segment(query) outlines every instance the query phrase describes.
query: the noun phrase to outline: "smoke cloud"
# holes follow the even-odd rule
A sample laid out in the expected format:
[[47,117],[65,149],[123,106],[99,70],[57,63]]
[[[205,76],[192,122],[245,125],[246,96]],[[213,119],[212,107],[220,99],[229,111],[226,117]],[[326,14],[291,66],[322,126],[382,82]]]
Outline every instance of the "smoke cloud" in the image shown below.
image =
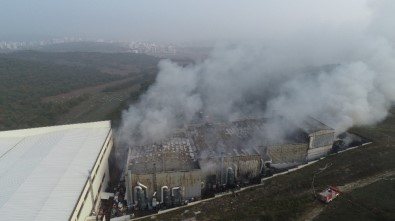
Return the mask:
[[133,105],[123,113],[123,122],[118,132],[119,141],[131,144],[139,144],[163,139],[177,128],[185,127],[201,112],[213,119],[229,121],[249,116],[270,116],[274,113],[285,117],[295,122],[299,122],[309,116],[319,119],[340,133],[356,125],[369,125],[383,120],[388,114],[388,110],[395,101],[395,55],[394,50],[395,36],[389,27],[393,26],[393,22],[386,22],[382,18],[389,15],[392,10],[385,9],[389,7],[395,8],[393,3],[382,1],[381,4],[371,4],[371,17],[364,22],[322,26],[307,27],[292,34],[274,36],[261,41],[231,43],[218,45],[207,59],[192,65],[182,67],[168,60],[162,60],[159,64],[159,72],[156,81],[142,97],[139,102]]

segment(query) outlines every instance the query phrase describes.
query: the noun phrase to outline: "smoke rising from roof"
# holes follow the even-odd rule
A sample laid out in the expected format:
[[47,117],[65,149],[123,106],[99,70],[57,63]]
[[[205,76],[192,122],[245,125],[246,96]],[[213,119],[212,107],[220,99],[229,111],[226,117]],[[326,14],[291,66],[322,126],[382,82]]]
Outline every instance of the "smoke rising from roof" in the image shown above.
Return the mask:
[[387,28],[393,23],[383,22],[381,17],[388,15],[388,11],[382,9],[395,4],[385,2],[380,5],[373,5],[371,20],[357,25],[354,23],[323,27],[307,27],[296,34],[280,36],[252,43],[222,44],[215,48],[209,58],[196,64],[183,67],[168,60],[162,60],[159,64],[159,73],[156,81],[142,97],[140,101],[123,113],[123,122],[118,132],[120,141],[132,144],[143,143],[162,139],[169,135],[174,128],[185,127],[200,111],[214,119],[233,120],[247,116],[269,116],[275,113],[299,123],[308,116],[312,116],[332,127],[339,133],[355,125],[373,124],[384,119],[388,115],[388,110],[395,101],[395,66],[394,35]]

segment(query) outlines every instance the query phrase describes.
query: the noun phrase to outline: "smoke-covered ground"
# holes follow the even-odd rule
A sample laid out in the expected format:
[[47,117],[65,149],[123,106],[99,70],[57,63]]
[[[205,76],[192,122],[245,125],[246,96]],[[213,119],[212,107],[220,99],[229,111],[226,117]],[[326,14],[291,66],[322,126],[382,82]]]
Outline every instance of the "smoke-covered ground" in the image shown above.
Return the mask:
[[185,127],[201,112],[216,120],[233,120],[249,116],[270,116],[274,113],[285,117],[297,123],[310,115],[333,127],[338,134],[353,126],[373,124],[382,120],[387,116],[388,110],[395,101],[395,55],[394,47],[395,39],[393,23],[388,21],[387,17],[394,17],[388,8],[395,9],[393,2],[379,0],[380,4],[370,4],[370,18],[363,21],[324,26],[308,26],[304,29],[290,34],[271,35],[267,38],[253,42],[223,43],[216,46],[209,58],[196,64],[183,67],[168,60],[162,60],[159,64],[159,72],[156,81],[142,97],[139,102],[131,106],[123,114],[123,122],[117,133],[119,142],[130,144],[139,144],[163,139],[176,128]]

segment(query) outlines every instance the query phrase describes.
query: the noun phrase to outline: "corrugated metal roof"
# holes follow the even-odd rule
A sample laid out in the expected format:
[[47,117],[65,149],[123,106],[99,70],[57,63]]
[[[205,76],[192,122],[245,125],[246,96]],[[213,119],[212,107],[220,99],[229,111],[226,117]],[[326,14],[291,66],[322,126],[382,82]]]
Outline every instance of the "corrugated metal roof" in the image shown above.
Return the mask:
[[172,137],[158,143],[150,144],[152,145],[136,146],[131,148],[129,154],[129,163],[132,173],[139,174],[148,174],[156,172],[181,171],[188,171],[197,169],[201,169],[198,164],[194,159],[194,154],[195,148],[191,144],[189,139],[180,137]]
[[335,130],[330,127],[326,125],[318,120],[312,117],[306,117],[302,122],[297,125],[302,129],[308,134],[323,130]]
[[109,121],[99,122],[18,130],[0,132],[0,220],[68,220],[77,202],[88,177],[88,172],[93,166],[111,128]]

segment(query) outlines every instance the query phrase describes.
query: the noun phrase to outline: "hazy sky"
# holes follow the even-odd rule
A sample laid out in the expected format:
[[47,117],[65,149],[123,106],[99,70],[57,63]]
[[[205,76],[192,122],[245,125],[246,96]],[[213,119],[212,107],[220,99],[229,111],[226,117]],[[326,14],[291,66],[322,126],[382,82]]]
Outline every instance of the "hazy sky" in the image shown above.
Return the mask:
[[68,36],[72,37],[99,38],[118,40],[159,40],[176,42],[181,41],[190,41],[253,40],[258,40],[264,38],[275,38],[279,36],[296,33],[305,29],[326,26],[355,26],[364,25],[370,18],[371,1],[359,0],[253,0],[246,1],[220,0],[120,0],[113,1],[104,0],[12,0],[8,1],[2,1],[0,9],[0,40],[26,40]]

